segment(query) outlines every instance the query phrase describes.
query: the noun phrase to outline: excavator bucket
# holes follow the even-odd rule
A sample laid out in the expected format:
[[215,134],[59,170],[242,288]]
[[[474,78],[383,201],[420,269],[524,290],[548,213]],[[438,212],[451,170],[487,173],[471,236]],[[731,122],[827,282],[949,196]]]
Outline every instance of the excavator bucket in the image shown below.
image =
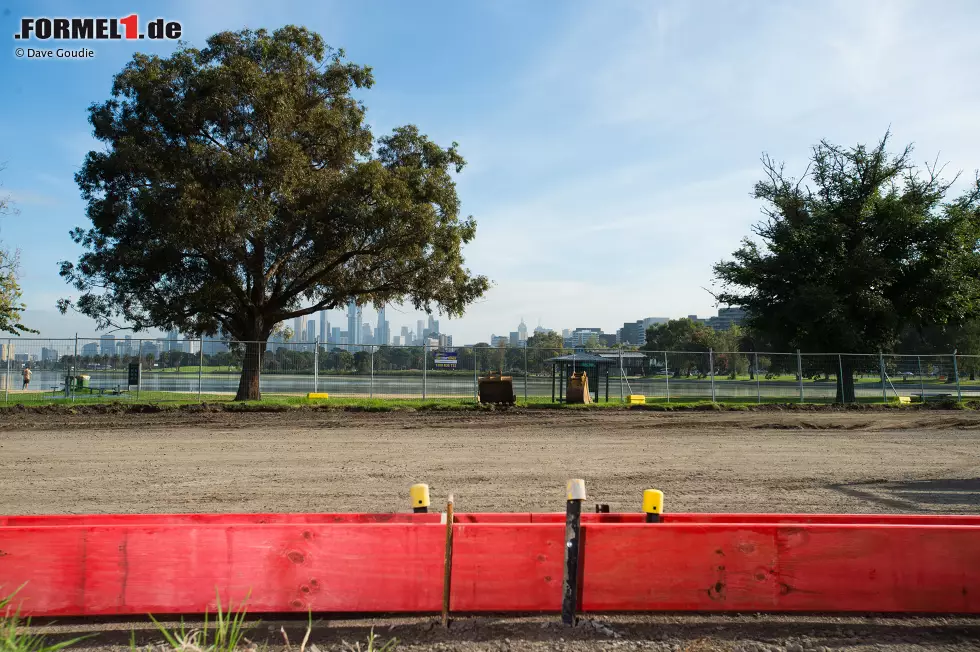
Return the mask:
[[593,402],[589,391],[588,380],[586,372],[577,372],[572,374],[569,378],[566,395],[566,402],[570,404],[587,404]]
[[504,404],[513,405],[516,401],[516,396],[513,389],[513,380],[511,376],[504,376],[499,373],[491,373],[486,377],[480,377],[478,383],[479,399],[480,403]]

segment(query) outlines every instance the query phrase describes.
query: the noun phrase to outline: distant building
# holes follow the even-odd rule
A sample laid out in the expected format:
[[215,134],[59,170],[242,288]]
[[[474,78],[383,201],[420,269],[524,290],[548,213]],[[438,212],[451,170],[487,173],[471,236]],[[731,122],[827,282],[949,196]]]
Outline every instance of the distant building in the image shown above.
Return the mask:
[[617,344],[617,338],[615,334],[600,334],[598,337],[599,342],[603,345],[609,347],[615,347]]
[[301,342],[305,341],[307,330],[307,316],[303,315],[294,318],[293,329],[293,341],[297,342]]
[[444,348],[452,347],[452,336],[444,334],[439,334],[437,339],[437,343],[439,347]]
[[518,327],[517,333],[519,342],[524,342],[528,339],[527,332],[527,327],[522,317],[521,321]]
[[331,333],[329,343],[336,344],[340,342],[342,332],[340,327],[332,327],[330,333]]
[[626,345],[643,346],[646,342],[646,338],[644,322],[642,319],[637,321],[624,323],[623,327],[621,331],[620,343]]
[[312,343],[316,341],[316,321],[313,319],[309,319],[307,323],[306,339],[304,340],[307,342]]
[[45,347],[42,347],[41,352],[41,360],[46,362],[47,361],[52,361],[57,362],[60,358],[59,352],[57,350]]
[[357,305],[355,301],[351,299],[348,304],[348,327],[347,331],[350,344],[362,344],[361,338],[363,333],[362,326],[362,308]]
[[562,335],[563,339],[566,339],[570,337],[572,331],[569,329],[563,329],[562,331]]
[[400,340],[402,345],[406,346],[411,345],[411,335],[407,326],[403,326],[401,330],[401,335]]
[[361,335],[358,344],[373,344],[374,342],[371,325],[364,322],[361,326]]
[[114,355],[116,352],[115,336],[108,334],[100,337],[99,346],[99,352],[103,355]]
[[491,335],[490,342],[491,346],[496,347],[503,345],[505,346],[509,344],[509,338],[506,336],[501,336]]
[[510,346],[516,347],[520,345],[519,333],[516,331],[509,333],[508,342]]
[[204,355],[214,355],[220,353],[229,351],[228,343],[230,336],[221,329],[214,337],[208,337],[204,339]]
[[[598,340],[603,334],[602,328],[577,328],[570,332],[568,336],[564,336],[564,345],[567,347],[581,347],[586,346],[587,342],[594,336]],[[615,335],[612,335],[613,341],[615,344]]]
[[533,333],[534,335],[545,334],[553,332],[555,332],[551,329],[543,328],[543,327],[539,325],[534,329]]
[[653,325],[665,324],[671,320],[665,317],[664,318],[658,317],[650,317],[642,319],[643,328],[646,329]]
[[26,353],[14,353],[14,361],[21,363],[27,363],[31,361],[31,356]]
[[146,359],[149,355],[154,359],[158,358],[159,354],[159,348],[155,342],[149,341],[144,341],[142,345],[141,358]]
[[330,325],[327,319],[327,311],[320,311],[319,316],[319,339],[322,344],[329,342]]
[[718,316],[707,319],[706,324],[715,330],[729,330],[732,325],[740,325],[745,321],[746,313],[742,308],[736,307],[719,308]]
[[393,336],[391,345],[397,347],[397,346],[401,346],[402,340],[401,336]]
[[81,349],[81,356],[92,357],[99,355],[99,344],[92,342],[83,345]]
[[180,341],[180,334],[176,331],[168,331],[164,337],[166,338],[163,343],[163,351],[180,351],[179,339]]
[[416,342],[421,342],[424,336],[424,323],[421,319],[417,321],[417,327]]

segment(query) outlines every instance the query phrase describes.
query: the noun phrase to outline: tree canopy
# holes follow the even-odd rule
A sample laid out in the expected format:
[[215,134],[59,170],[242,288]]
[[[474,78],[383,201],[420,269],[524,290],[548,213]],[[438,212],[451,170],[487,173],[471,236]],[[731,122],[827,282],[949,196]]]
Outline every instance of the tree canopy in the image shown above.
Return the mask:
[[[19,252],[8,250],[0,245],[0,331],[16,335],[38,332],[22,324],[22,313],[26,306],[21,301],[22,294],[18,279],[19,269]],[[17,213],[9,195],[0,194],[0,217]],[[0,173],[5,168],[0,164]]]
[[208,336],[220,330],[249,343],[237,399],[258,399],[258,374],[267,339],[280,321],[345,305],[352,297],[359,304],[411,303],[416,309],[458,315],[488,288],[488,280],[465,269],[461,248],[475,237],[475,220],[462,216],[453,176],[465,166],[455,143],[444,149],[409,125],[376,140],[365,122],[365,107],[353,94],[373,85],[372,69],[346,61],[344,52],[327,47],[318,34],[289,25],[270,34],[264,30],[218,33],[201,50],[183,46],[169,57],[139,54],[115,77],[110,100],[89,107],[89,119],[104,150],[89,152],[76,179],[87,205],[91,228],[73,230],[72,238],[86,249],[77,263],[61,262],[61,275],[81,292],[76,307],[104,327],[121,318],[138,331],[152,326]]
[[[799,180],[785,173],[783,165],[763,156],[765,178],[755,185],[755,197],[763,201],[765,219],[752,230],[760,242],[746,238],[731,260],[718,263],[713,270],[723,289],[716,297],[721,302],[746,308],[749,328],[773,349],[853,353],[892,350],[907,329],[958,323],[976,314],[980,305],[980,258],[977,253],[980,234],[980,182],[974,182],[963,195],[947,200],[952,181],[945,181],[935,163],[921,170],[911,163],[911,145],[895,156],[887,153],[888,133],[876,146],[844,148],[824,141],[813,148],[810,166]],[[844,375],[843,400],[854,400],[850,372]]]

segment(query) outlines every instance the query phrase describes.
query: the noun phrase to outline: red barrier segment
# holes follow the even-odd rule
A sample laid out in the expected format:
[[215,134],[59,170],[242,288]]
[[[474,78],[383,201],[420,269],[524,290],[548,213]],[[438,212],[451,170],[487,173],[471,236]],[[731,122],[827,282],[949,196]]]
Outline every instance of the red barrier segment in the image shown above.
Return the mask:
[[[114,515],[90,517],[117,523],[81,524],[86,517],[7,517],[0,529],[0,588],[8,592],[27,582],[18,596],[25,615],[43,616],[196,613],[214,609],[216,589],[226,605],[249,596],[250,612],[438,612],[441,606],[445,527],[436,523],[442,515],[322,515],[279,515],[281,522],[220,522],[224,519],[264,518],[271,515]],[[658,524],[622,523],[644,515],[583,514],[581,608],[587,611],[674,610],[725,611],[859,611],[980,613],[980,520],[976,517],[804,515],[666,515],[678,519]],[[559,514],[460,515],[455,527],[451,603],[452,611],[556,611],[560,610],[564,528]],[[681,522],[683,518],[759,518],[757,522]],[[879,522],[847,524],[833,522],[847,518]],[[31,519],[43,520],[48,526],[24,524]],[[785,517],[795,523],[764,522]]]
[[25,615],[60,616],[214,612],[218,593],[224,605],[239,603],[247,597],[250,612],[328,611],[345,612],[405,612],[438,611],[441,604],[444,527],[434,524],[325,525],[269,524],[261,525],[174,525],[18,527],[0,527],[0,584],[5,592],[26,585],[17,595]]

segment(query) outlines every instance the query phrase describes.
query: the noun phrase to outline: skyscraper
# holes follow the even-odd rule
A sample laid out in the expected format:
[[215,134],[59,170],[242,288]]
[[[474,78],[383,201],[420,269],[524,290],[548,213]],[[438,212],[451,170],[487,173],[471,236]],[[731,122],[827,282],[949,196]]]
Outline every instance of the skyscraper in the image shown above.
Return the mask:
[[319,333],[319,339],[322,344],[326,344],[328,341],[328,336],[330,332],[330,326],[327,317],[327,311],[324,310],[319,313],[320,326]]
[[310,343],[315,342],[316,338],[316,321],[313,319],[309,319],[307,323],[306,337],[305,341]]
[[357,344],[373,344],[372,327],[367,323],[363,323],[361,326],[360,338]]
[[377,330],[376,332],[375,343],[381,345],[388,345],[390,339],[389,334],[387,331],[387,323],[385,320],[385,308],[383,305],[378,311]]
[[517,331],[518,333],[518,341],[524,342],[528,339],[527,332],[527,327],[522,317]]
[[401,329],[401,344],[406,345],[410,345],[411,341],[410,340],[410,333],[408,327],[404,326]]
[[332,327],[330,333],[331,334],[330,339],[330,344],[340,344],[341,332],[342,332],[340,327]]
[[100,354],[105,355],[114,355],[116,351],[115,337],[111,334],[101,335],[100,342]]
[[306,326],[307,318],[305,315],[294,318],[293,334],[293,341],[300,342],[304,341],[306,333]]
[[362,332],[361,324],[362,322],[361,318],[362,314],[361,309],[352,298],[348,305],[348,340],[350,344],[360,344]]
[[424,323],[421,319],[417,321],[417,334],[416,341],[421,342],[424,336]]

